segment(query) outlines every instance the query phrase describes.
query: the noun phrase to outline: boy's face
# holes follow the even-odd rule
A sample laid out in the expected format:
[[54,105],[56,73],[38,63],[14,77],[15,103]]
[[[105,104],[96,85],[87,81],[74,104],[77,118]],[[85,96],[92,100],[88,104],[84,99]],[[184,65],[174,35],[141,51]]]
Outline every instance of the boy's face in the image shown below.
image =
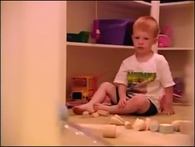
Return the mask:
[[133,32],[132,38],[133,40],[134,46],[136,50],[137,53],[146,53],[151,51],[152,47],[152,45],[153,45],[157,42],[157,38],[155,38],[152,32],[143,31],[138,29],[135,29]]

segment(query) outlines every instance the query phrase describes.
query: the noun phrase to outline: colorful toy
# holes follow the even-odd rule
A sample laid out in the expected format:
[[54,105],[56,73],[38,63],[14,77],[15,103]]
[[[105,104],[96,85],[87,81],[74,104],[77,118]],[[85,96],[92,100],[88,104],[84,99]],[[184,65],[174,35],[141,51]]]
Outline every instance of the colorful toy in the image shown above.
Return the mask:
[[68,108],[74,107],[74,106],[86,103],[88,102],[96,91],[98,87],[98,80],[106,71],[105,71],[97,76],[91,75],[84,75],[76,76],[72,78],[71,89],[70,99],[68,100],[67,105]]
[[170,47],[171,45],[173,32],[172,28],[168,26],[164,26],[162,29],[162,31],[160,35],[157,37],[159,37],[158,44],[159,47]]
[[90,98],[93,94],[94,93],[93,84],[95,77],[92,75],[85,75],[81,76],[76,76],[72,78],[71,91],[71,99],[81,99],[85,102],[89,101]]

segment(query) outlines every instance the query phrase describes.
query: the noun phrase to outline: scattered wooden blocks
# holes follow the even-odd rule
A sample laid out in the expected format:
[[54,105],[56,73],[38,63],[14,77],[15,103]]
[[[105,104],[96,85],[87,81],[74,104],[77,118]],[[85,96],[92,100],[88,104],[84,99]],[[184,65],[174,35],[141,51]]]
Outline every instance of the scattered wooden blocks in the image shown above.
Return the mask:
[[132,126],[132,127],[136,124],[139,119],[138,117],[134,122]]
[[92,116],[96,118],[97,117],[100,115],[96,112],[91,114],[93,115]]
[[101,116],[105,116],[105,117],[109,116],[109,112],[102,110],[98,110],[97,113]]
[[117,114],[113,116],[121,121],[121,122],[125,123],[125,120],[118,115]]
[[155,132],[157,132],[159,129],[159,123],[157,122],[158,121],[152,120],[149,125],[149,127],[150,131]]
[[88,111],[84,111],[82,114],[82,117],[87,118],[91,115],[90,114]]
[[142,131],[146,129],[146,124],[144,120],[137,118],[134,123],[132,127],[133,129],[138,131]]
[[123,126],[127,129],[131,129],[132,127],[131,123],[127,121],[126,121],[118,115],[117,114],[112,117],[111,118],[109,123],[115,125],[125,125]]
[[132,127],[131,123],[127,121],[124,122],[125,126],[126,129],[131,129]]
[[150,118],[146,118],[145,122],[146,124],[146,130],[149,130],[149,128],[151,120]]
[[102,134],[104,138],[116,138],[117,134],[116,133],[116,125],[104,125],[106,126],[102,127]]
[[171,123],[173,125],[174,129],[174,131],[179,132],[180,130],[181,122],[184,120],[176,120]]
[[160,124],[159,127],[159,132],[160,132],[164,134],[170,134],[174,132],[174,126],[170,124]]
[[183,134],[187,134],[191,132],[193,129],[193,125],[191,121],[185,120],[176,120],[171,123],[174,127],[174,131],[175,131],[179,132]]
[[109,124],[118,125],[124,125],[124,122],[115,117],[111,117]]

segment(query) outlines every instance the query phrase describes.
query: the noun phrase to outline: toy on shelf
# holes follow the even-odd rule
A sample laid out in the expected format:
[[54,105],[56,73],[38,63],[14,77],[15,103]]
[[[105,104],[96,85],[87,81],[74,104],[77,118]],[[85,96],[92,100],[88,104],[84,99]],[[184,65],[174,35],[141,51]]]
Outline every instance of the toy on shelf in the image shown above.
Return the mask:
[[96,76],[92,75],[85,75],[75,76],[72,78],[71,89],[70,100],[69,98],[66,104],[68,108],[72,108],[72,107],[83,104],[88,102],[96,91],[98,87],[98,79],[102,76],[107,72],[107,70]]
[[173,31],[171,27],[169,26],[164,26],[162,29],[162,31],[158,37],[159,37],[158,40],[158,47],[170,47],[172,42]]
[[97,13],[98,7],[98,3],[99,2],[95,1],[95,19],[93,22],[93,26],[91,36],[92,39],[94,39],[95,43],[102,44],[121,45],[125,45],[132,46],[133,44],[133,42],[131,38],[132,33],[133,23],[136,21],[133,19],[98,19],[98,11]]
[[90,32],[86,31],[81,31],[78,33],[67,33],[67,41],[72,42],[73,42],[88,43],[89,41]]

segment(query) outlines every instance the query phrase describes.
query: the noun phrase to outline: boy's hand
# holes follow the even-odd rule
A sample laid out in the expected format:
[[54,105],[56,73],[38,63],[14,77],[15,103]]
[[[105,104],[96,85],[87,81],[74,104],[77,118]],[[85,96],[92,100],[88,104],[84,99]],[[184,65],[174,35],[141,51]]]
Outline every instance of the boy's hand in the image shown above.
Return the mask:
[[169,87],[166,87],[165,90],[165,99],[166,97],[165,101],[164,110],[161,112],[167,115],[171,115],[174,114],[174,110],[172,105],[173,99],[173,86]]
[[173,115],[175,113],[172,105],[168,105],[166,106],[165,104],[164,110],[161,112],[167,115]]
[[127,102],[127,98],[125,97],[123,98],[121,98],[118,104],[119,108],[124,108]]

